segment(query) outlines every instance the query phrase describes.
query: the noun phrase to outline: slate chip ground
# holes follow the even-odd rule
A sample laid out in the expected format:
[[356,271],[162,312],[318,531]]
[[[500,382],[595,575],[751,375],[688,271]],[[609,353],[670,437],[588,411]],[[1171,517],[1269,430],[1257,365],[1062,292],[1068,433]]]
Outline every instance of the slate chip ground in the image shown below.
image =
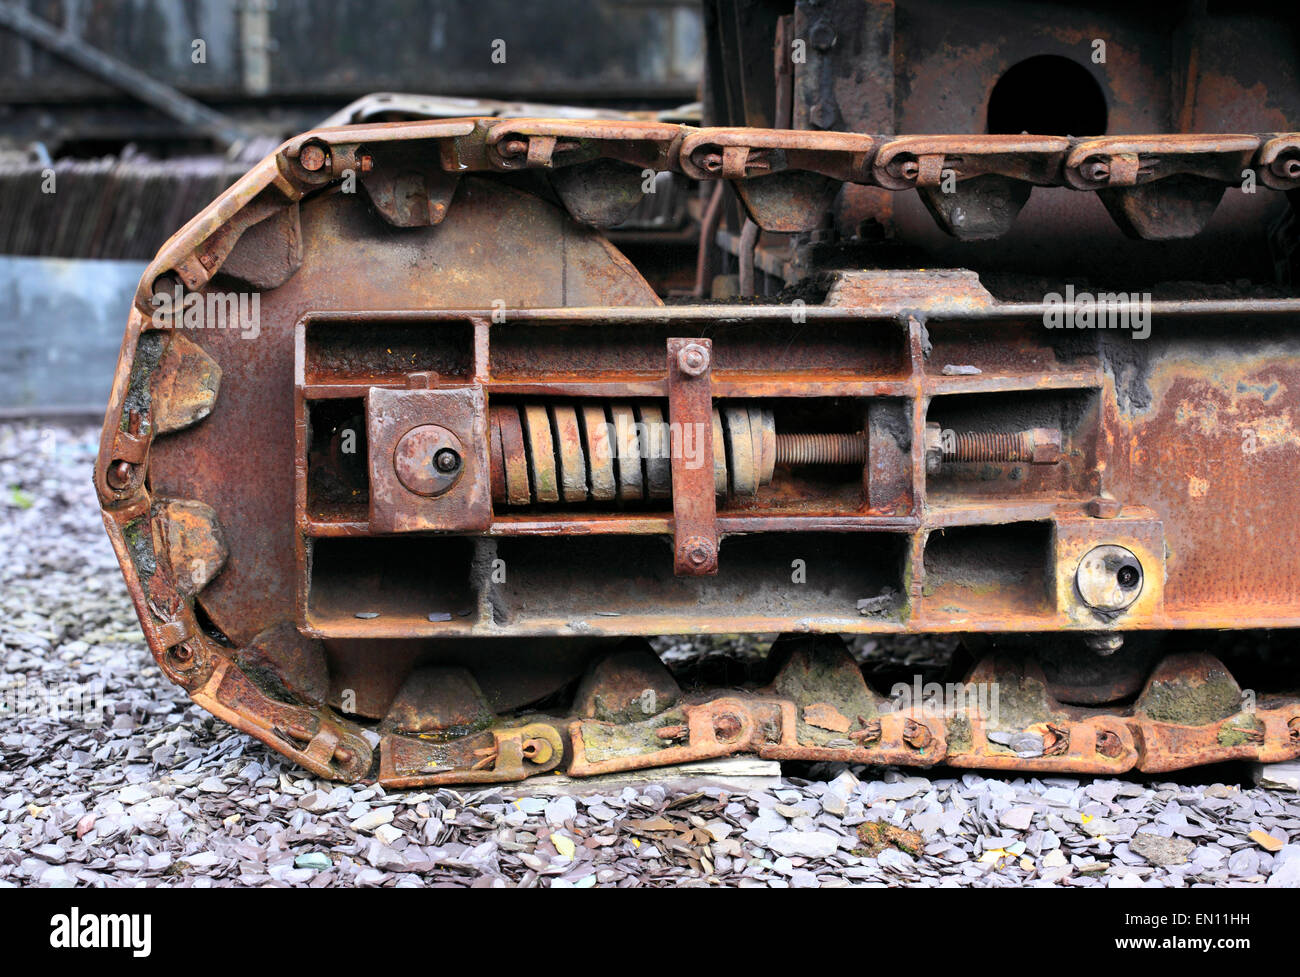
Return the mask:
[[[618,886],[970,886],[975,887],[1300,886],[1300,798],[1295,793],[1225,785],[1078,778],[992,778],[969,772],[847,769],[822,765],[765,790],[686,789],[650,784],[583,796],[529,797],[527,785],[471,790],[391,791],[317,781],[194,706],[159,673],[145,647],[98,514],[89,476],[98,431],[88,425],[0,423],[0,887],[21,886]],[[910,839],[868,855],[858,828],[871,820],[900,829],[861,835]],[[60,715],[48,715],[49,698],[42,689],[61,694]]]

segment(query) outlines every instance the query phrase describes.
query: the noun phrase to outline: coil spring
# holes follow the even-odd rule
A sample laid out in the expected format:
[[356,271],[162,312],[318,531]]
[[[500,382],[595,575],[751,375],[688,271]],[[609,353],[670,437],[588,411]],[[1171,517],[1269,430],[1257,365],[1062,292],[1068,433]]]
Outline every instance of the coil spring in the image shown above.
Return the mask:
[[[509,506],[542,503],[657,499],[671,497],[671,462],[667,451],[676,441],[660,403],[605,403],[592,401],[581,404],[493,405],[491,411],[491,469],[493,502]],[[752,495],[771,481],[775,466],[860,465],[866,460],[866,433],[804,433],[776,434],[771,410],[732,402],[712,411],[713,468],[716,493],[722,496]],[[686,433],[681,436],[685,451],[703,442]]]
[[[607,403],[591,401],[579,404],[493,404],[490,413],[490,452],[493,501],[505,505],[647,500],[671,497],[671,451],[679,447],[690,458],[705,445],[701,432],[673,432],[660,403]],[[733,404],[712,411],[712,458],[698,458],[699,463],[712,466],[718,495],[751,495],[770,481],[776,458],[776,441],[771,410]]]

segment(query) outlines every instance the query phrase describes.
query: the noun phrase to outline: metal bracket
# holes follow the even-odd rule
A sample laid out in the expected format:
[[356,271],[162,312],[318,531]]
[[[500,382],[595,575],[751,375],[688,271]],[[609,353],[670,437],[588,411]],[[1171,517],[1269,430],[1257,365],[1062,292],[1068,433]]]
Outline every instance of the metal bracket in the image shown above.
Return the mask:
[[486,403],[481,386],[396,390],[373,387],[367,393],[367,432],[369,443],[370,489],[370,525],[373,532],[446,531],[467,532],[487,530],[491,522]]
[[717,573],[718,545],[713,450],[711,375],[712,346],[709,339],[668,338],[667,343],[668,381],[674,540],[674,572],[679,575],[711,575]]

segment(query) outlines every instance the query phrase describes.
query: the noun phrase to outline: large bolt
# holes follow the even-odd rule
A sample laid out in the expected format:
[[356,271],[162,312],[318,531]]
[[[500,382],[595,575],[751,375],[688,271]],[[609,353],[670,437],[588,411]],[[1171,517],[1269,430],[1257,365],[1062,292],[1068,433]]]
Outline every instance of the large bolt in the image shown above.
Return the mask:
[[1010,432],[957,432],[942,430],[938,423],[929,423],[926,432],[926,456],[927,472],[935,474],[943,463],[1010,463],[1057,464],[1062,456],[1062,437],[1059,429],[1042,427]]
[[709,351],[703,346],[697,343],[690,343],[681,348],[678,355],[678,365],[680,370],[688,376],[700,376],[708,369],[710,360]]
[[721,171],[724,162],[722,154],[715,149],[700,148],[692,157],[695,165],[705,172],[715,173]]
[[835,465],[862,464],[866,458],[867,446],[867,435],[863,432],[842,434],[824,434],[800,433],[775,435],[775,464],[787,464],[795,466],[812,465]]
[[302,147],[299,154],[299,163],[305,169],[311,172],[319,171],[324,167],[327,157],[326,151],[320,143],[310,142]]

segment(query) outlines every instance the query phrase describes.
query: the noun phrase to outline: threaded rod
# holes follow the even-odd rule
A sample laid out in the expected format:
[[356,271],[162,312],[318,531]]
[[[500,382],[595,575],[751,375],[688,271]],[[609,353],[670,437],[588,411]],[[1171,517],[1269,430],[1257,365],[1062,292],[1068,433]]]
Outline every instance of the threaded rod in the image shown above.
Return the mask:
[[867,441],[863,432],[856,433],[830,434],[799,433],[795,434],[777,434],[775,438],[776,464],[801,465],[826,465],[861,464],[865,459]]

